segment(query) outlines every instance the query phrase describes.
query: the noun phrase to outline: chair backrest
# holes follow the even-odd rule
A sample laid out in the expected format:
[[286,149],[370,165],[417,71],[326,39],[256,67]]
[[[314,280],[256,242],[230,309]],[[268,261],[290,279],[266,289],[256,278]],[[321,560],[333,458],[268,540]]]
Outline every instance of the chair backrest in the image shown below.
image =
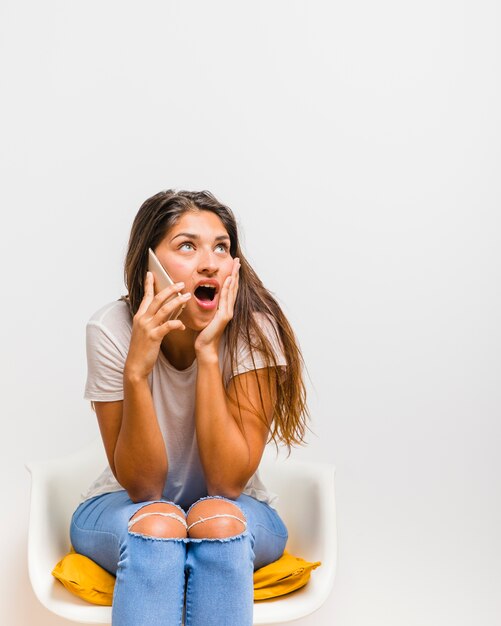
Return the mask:
[[[78,504],[81,494],[96,477],[100,467],[104,469],[107,462],[102,442],[97,438],[82,449],[63,457],[41,462],[27,463],[26,467],[32,476],[30,515],[29,546],[36,545],[38,551],[42,551],[38,558],[33,558],[29,568],[46,567],[47,563],[52,563],[52,567],[70,548],[69,531],[69,523],[73,512]],[[29,560],[33,554],[29,549]]]
[[[324,526],[330,524],[332,532],[334,519],[327,520],[327,513],[334,485],[334,466],[289,459],[276,459],[265,455],[260,466],[260,475],[268,488],[280,496],[274,505],[288,528],[289,534],[287,549],[290,553],[297,554],[308,560],[314,561],[325,559],[327,546],[325,534],[329,530]],[[329,510],[329,515],[334,512]]]

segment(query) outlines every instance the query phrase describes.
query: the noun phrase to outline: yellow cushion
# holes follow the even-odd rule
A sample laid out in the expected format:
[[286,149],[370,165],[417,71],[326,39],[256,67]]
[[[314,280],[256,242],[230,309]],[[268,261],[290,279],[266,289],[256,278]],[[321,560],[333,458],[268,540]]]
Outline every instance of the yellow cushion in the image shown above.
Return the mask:
[[115,581],[115,577],[86,556],[75,553],[73,546],[70,552],[59,561],[52,571],[52,575],[57,579],[71,592],[81,598],[95,604],[107,606],[111,606]]
[[[87,601],[97,605],[111,606],[115,581],[115,577],[86,556],[76,553],[72,547],[70,552],[58,562],[51,574],[62,583],[70,592]],[[288,593],[305,585],[308,581],[312,570],[321,565],[319,561],[312,563],[291,555],[285,551],[282,557],[276,561],[255,571],[254,576],[254,600],[263,600],[279,596]]]
[[321,561],[313,562],[309,562],[299,557],[294,556],[285,551],[278,560],[267,565],[259,569],[254,572],[254,600],[263,600],[283,595],[295,590],[303,586],[308,582],[312,570],[321,565]]

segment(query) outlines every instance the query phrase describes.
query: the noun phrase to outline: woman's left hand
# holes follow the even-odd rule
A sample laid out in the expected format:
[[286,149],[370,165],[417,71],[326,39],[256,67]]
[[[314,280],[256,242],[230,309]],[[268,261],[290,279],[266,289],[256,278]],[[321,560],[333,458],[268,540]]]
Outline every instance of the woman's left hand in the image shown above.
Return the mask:
[[218,307],[215,316],[207,326],[198,335],[194,345],[197,356],[207,353],[218,355],[219,343],[220,339],[228,323],[233,318],[233,309],[237,295],[239,280],[240,261],[236,256],[233,260],[233,266],[231,275],[227,277],[223,284],[219,297]]

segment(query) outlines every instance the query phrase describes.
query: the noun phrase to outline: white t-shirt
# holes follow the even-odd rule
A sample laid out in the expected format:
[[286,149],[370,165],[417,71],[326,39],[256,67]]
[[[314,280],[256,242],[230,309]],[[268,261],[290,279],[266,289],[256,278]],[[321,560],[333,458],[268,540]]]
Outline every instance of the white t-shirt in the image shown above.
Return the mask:
[[[169,462],[169,469],[162,496],[186,509],[191,503],[208,494],[198,451],[195,429],[195,401],[197,370],[197,359],[185,371],[174,368],[160,349],[158,358],[148,380],[157,417],[165,443]],[[132,331],[132,319],[127,302],[118,300],[107,304],[92,315],[86,326],[86,343],[88,371],[84,399],[92,401],[114,401],[123,400],[123,373]],[[263,354],[253,350],[254,367],[249,349],[243,342],[239,342],[235,368],[231,373],[229,354],[226,348],[226,333],[222,335],[219,351],[219,361],[225,389],[233,375],[266,366]],[[81,502],[97,495],[123,489],[107,464],[105,469],[81,496]],[[256,320],[271,342],[278,364],[286,367],[286,359],[283,353],[274,321],[263,313],[254,313]],[[256,470],[242,492],[272,505],[277,499],[277,495],[267,490]]]

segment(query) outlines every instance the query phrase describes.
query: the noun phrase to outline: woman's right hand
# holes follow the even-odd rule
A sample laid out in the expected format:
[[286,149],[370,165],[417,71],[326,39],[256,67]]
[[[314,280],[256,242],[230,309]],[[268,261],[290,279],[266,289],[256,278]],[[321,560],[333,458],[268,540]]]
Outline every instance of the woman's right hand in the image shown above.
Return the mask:
[[168,319],[179,307],[189,300],[191,293],[182,294],[165,303],[165,301],[184,287],[184,283],[180,282],[166,288],[154,295],[154,280],[152,272],[147,272],[144,297],[133,319],[132,332],[129,350],[125,365],[124,373],[141,378],[147,378],[155,365],[163,338],[172,330],[184,330],[185,326],[179,319],[173,320]]

